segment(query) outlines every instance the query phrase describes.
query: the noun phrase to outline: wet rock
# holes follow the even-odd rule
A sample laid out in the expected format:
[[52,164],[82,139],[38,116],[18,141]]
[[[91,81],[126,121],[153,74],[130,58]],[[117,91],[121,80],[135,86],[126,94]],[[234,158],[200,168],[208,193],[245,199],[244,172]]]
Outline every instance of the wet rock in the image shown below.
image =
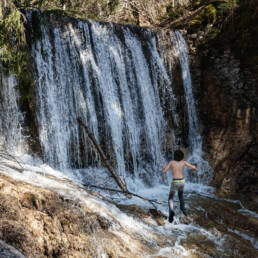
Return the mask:
[[[109,245],[115,245],[119,238],[118,236],[111,237],[109,230],[112,225],[119,229],[118,223],[115,219],[112,221],[99,214],[94,212],[81,203],[66,198],[52,191],[33,186],[22,182],[16,181],[0,174],[0,239],[13,246],[23,253],[30,257],[90,257],[94,256],[96,249],[96,239],[97,235],[100,242],[108,238],[110,243],[101,247],[105,249]],[[116,250],[116,253],[124,254],[131,258],[130,253],[125,246],[120,251]],[[123,241],[119,240],[122,244]]]
[[240,60],[233,55],[231,49],[227,48],[219,53],[210,51],[208,55],[199,52],[198,54],[191,58],[192,62],[193,81],[196,88],[196,93],[198,100],[198,108],[200,112],[201,127],[204,138],[204,149],[207,154],[207,158],[214,171],[214,177],[212,183],[217,189],[218,194],[225,197],[238,198],[246,198],[247,200],[257,202],[258,185],[255,178],[258,178],[257,163],[257,158],[254,158],[253,151],[258,145],[257,141],[258,137],[257,130],[257,109],[254,103],[257,103],[257,76],[243,67]]
[[242,214],[240,211],[241,207],[238,203],[222,200],[208,198],[201,196],[197,197],[189,200],[190,207],[189,210],[191,211],[190,218],[198,225],[207,230],[215,236],[219,237],[221,241],[220,245],[214,245],[211,235],[207,234],[205,238],[203,234],[194,234],[189,232],[185,245],[191,249],[195,249],[200,258],[205,254],[211,255],[213,257],[222,257],[226,256],[233,257],[257,257],[258,253],[252,242],[247,239],[256,239],[258,226],[258,219],[247,214]]
[[195,40],[195,38],[196,40],[198,36],[197,33],[193,33],[195,34],[190,34],[189,37]]
[[164,220],[167,219],[167,216],[166,216],[160,211],[156,209],[149,209],[149,212],[151,215],[156,221],[158,225],[163,225],[165,224]]
[[40,210],[42,209],[42,205],[37,195],[33,194],[29,192],[25,193],[24,194],[23,199],[21,201],[22,206],[27,208],[31,209],[35,208],[34,209]]
[[23,255],[23,254],[13,247],[0,240],[0,257],[9,258],[25,258],[27,257]]
[[146,217],[144,218],[149,217],[149,215],[146,210],[145,210],[134,204],[130,205],[117,204],[117,206],[120,210],[125,211],[129,213],[135,217],[141,217],[139,218]]
[[118,207],[122,210],[126,212],[127,214],[136,218],[144,220],[144,219],[151,218],[157,223],[157,225],[161,226],[165,224],[165,220],[168,218],[162,212],[156,209],[153,209],[145,210],[136,205],[122,205],[120,204],[116,206]]
[[12,196],[7,194],[0,194],[0,219],[3,219],[7,217],[10,219],[14,220],[18,219],[22,216],[20,210],[21,206],[18,200]]

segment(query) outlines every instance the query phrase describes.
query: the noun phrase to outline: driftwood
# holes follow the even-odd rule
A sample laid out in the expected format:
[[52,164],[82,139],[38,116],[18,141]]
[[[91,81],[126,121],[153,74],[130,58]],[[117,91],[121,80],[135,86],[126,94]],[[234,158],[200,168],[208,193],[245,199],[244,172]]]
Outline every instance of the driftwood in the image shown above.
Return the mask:
[[159,202],[156,200],[150,199],[139,195],[128,191],[126,192],[119,190],[106,187],[103,187],[95,185],[87,184],[83,184],[83,186],[88,187],[96,188],[99,189],[112,192],[120,193],[128,195],[128,194],[132,196],[134,196],[145,201],[148,201],[157,211],[157,208],[154,203],[159,204],[165,204],[161,202]]
[[205,8],[210,4],[217,2],[225,2],[225,0],[210,0],[200,7],[193,11],[188,13],[188,14],[173,21],[167,20],[159,24],[159,26],[169,27],[173,27],[173,26],[178,24],[179,23],[185,24],[189,22],[196,16]]
[[126,186],[122,181],[115,171],[113,167],[112,167],[102,149],[98,143],[97,142],[94,136],[88,128],[84,123],[81,118],[82,117],[78,117],[78,121],[80,125],[84,128],[89,137],[98,153],[100,155],[101,159],[104,164],[108,169],[118,185],[122,190],[125,194],[128,194],[128,191]]
[[84,128],[92,142],[95,150],[98,152],[104,164],[109,170],[113,178],[114,178],[121,190],[114,189],[101,186],[94,185],[88,184],[82,184],[84,185],[82,186],[95,188],[107,191],[125,194],[125,195],[130,196],[128,197],[134,196],[143,200],[148,201],[157,211],[157,208],[154,203],[158,204],[162,204],[162,203],[155,200],[149,199],[129,191],[128,190],[126,186],[121,180],[119,176],[118,176],[113,168],[110,164],[103,151],[99,144],[97,142],[94,136],[88,128],[84,123],[80,117],[78,117],[78,121],[80,125]]

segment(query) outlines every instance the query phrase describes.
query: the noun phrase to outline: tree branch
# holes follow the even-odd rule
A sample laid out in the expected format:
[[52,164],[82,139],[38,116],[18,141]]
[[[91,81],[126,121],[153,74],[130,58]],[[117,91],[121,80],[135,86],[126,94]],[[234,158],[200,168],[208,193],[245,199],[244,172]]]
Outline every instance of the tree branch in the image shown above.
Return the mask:
[[113,168],[106,157],[102,149],[98,143],[97,142],[94,136],[87,127],[82,120],[81,117],[78,117],[78,121],[80,125],[84,128],[90,139],[95,148],[94,149],[95,151],[96,149],[99,155],[100,155],[101,159],[104,164],[108,169],[118,185],[122,190],[124,193],[128,193],[128,191],[125,183],[122,182],[122,181]]
[[193,19],[196,16],[205,8],[210,4],[217,2],[225,2],[225,0],[210,0],[200,7],[184,16],[172,21],[168,20],[164,21],[164,22],[159,24],[159,26],[168,26],[170,27],[174,25],[179,23],[183,23],[183,24],[187,23]]
[[159,204],[163,204],[165,203],[159,202],[156,200],[149,199],[145,197],[139,195],[131,192],[129,191],[126,192],[119,190],[106,187],[96,186],[98,185],[85,184],[81,184],[86,187],[90,187],[99,189],[112,192],[120,193],[128,195],[128,194],[132,196],[134,196],[143,200],[146,201],[150,202],[150,203],[157,211],[157,208],[154,203]]

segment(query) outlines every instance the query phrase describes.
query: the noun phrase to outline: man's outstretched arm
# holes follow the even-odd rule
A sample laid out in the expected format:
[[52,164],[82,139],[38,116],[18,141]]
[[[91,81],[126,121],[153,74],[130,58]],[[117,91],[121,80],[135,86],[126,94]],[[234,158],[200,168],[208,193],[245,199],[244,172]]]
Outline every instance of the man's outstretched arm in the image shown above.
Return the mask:
[[166,173],[170,168],[171,166],[170,162],[168,165],[163,167],[162,172],[162,173]]
[[192,165],[189,163],[185,161],[186,162],[184,162],[186,166],[196,171],[198,170],[196,166]]

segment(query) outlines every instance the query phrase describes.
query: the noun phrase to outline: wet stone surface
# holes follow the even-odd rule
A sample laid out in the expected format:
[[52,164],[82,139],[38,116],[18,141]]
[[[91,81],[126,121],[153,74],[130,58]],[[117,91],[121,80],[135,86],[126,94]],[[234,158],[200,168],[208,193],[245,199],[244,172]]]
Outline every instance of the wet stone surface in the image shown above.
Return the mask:
[[[135,204],[120,204],[102,200],[108,200],[97,193],[83,191],[73,184],[72,196],[68,196],[64,193],[60,194],[52,190],[31,185],[0,174],[0,181],[0,238],[6,243],[12,246],[29,257],[102,257],[101,255],[108,257],[236,257],[258,257],[257,244],[257,228],[258,223],[257,216],[244,209],[238,202],[221,198],[215,195],[190,191],[185,193],[185,197],[188,214],[187,218],[179,210],[177,200],[175,200],[176,215],[173,224],[167,222],[167,206],[166,202],[156,210],[143,205]],[[52,176],[48,178],[67,187],[72,185],[71,181],[56,178]],[[84,193],[85,202],[76,199],[77,193],[81,198]]]

